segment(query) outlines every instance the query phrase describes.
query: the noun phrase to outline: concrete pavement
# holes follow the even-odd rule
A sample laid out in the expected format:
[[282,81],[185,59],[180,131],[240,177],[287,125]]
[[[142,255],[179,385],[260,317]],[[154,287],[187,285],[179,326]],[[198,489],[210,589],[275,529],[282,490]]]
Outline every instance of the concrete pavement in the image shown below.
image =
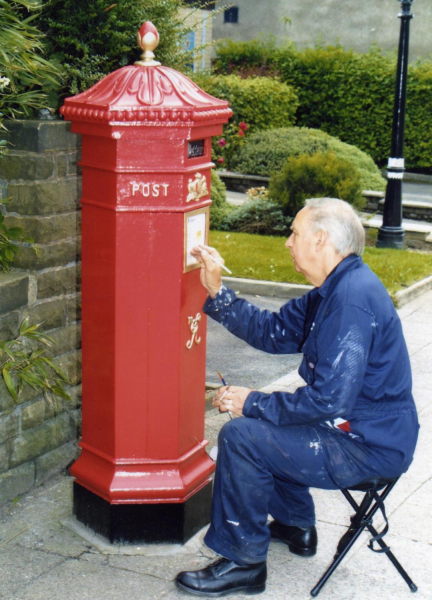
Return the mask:
[[[71,478],[64,473],[0,510],[0,597],[4,600],[111,600],[184,599],[190,596],[175,589],[172,580],[179,570],[199,568],[206,565],[215,555],[201,544],[202,532],[185,547],[110,548],[109,553],[103,550],[103,545],[83,539],[64,525],[71,516]],[[432,292],[427,292],[399,309],[412,362],[414,380],[414,392],[420,415],[421,431],[414,462],[390,495],[387,504],[390,526],[386,541],[419,588],[415,598],[432,599],[432,520],[431,516],[432,474]],[[317,556],[307,559],[290,554],[285,546],[276,542],[271,544],[268,562],[269,574],[267,589],[260,597],[264,600],[296,599],[307,600],[309,592],[329,563],[351,512],[340,492],[313,490],[317,510],[319,542]],[[385,556],[373,553],[365,546],[369,536],[365,533],[319,595],[322,600],[363,600],[369,597],[378,597],[382,600],[402,600],[410,597],[411,592]],[[206,434],[210,447],[215,444],[218,431],[228,417],[211,410],[206,414]],[[296,370],[264,388],[292,390],[302,384]],[[241,350],[237,357],[244,374],[253,367],[251,359],[244,361]],[[237,594],[229,597],[238,600],[244,596]],[[381,519],[376,517],[374,524],[379,527]]]

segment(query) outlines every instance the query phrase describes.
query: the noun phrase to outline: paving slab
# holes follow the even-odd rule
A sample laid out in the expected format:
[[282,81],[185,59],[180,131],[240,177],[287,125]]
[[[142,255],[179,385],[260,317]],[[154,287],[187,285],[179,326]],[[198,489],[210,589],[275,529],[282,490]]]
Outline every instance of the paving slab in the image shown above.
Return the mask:
[[[192,597],[176,589],[172,581],[179,570],[200,568],[215,558],[214,553],[202,544],[203,531],[198,534],[194,551],[181,554],[136,555],[106,554],[95,546],[62,525],[72,512],[72,479],[66,474],[60,474],[16,501],[0,508],[0,599],[5,600],[141,600],[155,599],[182,600]],[[409,470],[400,480],[386,502],[390,523],[390,530],[386,540],[419,588],[415,597],[420,600],[432,598],[432,521],[430,507],[432,488],[432,375],[429,365],[432,357],[432,331],[429,326],[431,319],[432,291],[399,309],[413,366],[414,393],[418,404],[421,426],[418,446],[414,460]],[[271,542],[268,561],[269,575],[267,589],[260,597],[264,600],[308,599],[310,591],[330,562],[338,541],[349,521],[351,509],[339,491],[312,490],[316,506],[319,542],[317,555],[308,560],[291,554],[283,543]],[[364,533],[319,595],[321,600],[363,600],[369,597],[378,597],[382,600],[404,600],[411,596],[408,588],[385,555],[372,553],[367,547],[369,533]],[[279,374],[267,366],[265,377],[259,379],[259,368],[256,374],[258,383],[267,384],[266,390],[281,389],[292,391],[303,383],[297,372],[289,368]],[[218,431],[230,417],[211,408],[206,415],[206,436],[210,448],[217,443]],[[255,367],[241,352],[234,357],[240,366],[239,372],[246,374]],[[384,520],[378,514],[373,523],[379,530]],[[245,595],[235,594],[229,598],[240,600]],[[257,299],[265,305],[269,299]],[[260,362],[262,357],[258,356],[254,360]]]

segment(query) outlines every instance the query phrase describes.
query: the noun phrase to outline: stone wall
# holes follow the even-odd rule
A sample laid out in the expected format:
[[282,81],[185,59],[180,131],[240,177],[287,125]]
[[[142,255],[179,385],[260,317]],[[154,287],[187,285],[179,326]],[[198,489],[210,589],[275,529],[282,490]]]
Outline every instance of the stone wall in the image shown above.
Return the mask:
[[8,123],[9,152],[0,160],[0,185],[1,199],[10,198],[10,202],[4,208],[7,226],[20,226],[34,239],[36,252],[31,247],[22,247],[17,255],[10,274],[0,273],[0,341],[13,339],[18,333],[20,323],[28,315],[32,324],[41,323],[40,329],[55,339],[56,344],[47,350],[47,355],[54,356],[72,382],[69,392],[73,400],[48,399],[28,386],[24,388],[17,404],[11,397],[0,378],[0,503],[13,499],[67,466],[77,455],[76,441],[79,434],[81,393],[80,386],[80,216],[79,205],[81,178],[77,164],[80,150],[80,138],[70,132],[70,124],[60,121],[17,121]]

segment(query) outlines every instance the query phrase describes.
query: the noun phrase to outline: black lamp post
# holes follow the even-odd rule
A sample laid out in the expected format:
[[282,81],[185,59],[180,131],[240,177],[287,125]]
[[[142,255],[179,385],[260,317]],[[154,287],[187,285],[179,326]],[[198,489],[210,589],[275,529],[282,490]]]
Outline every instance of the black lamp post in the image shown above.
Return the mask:
[[401,0],[401,12],[397,15],[401,20],[395,95],[392,132],[391,155],[388,161],[388,181],[386,191],[384,207],[383,222],[378,234],[377,247],[384,247],[402,249],[405,245],[405,233],[402,227],[402,181],[405,168],[403,155],[405,120],[407,75],[409,42],[409,26],[413,15],[410,11],[413,0]]

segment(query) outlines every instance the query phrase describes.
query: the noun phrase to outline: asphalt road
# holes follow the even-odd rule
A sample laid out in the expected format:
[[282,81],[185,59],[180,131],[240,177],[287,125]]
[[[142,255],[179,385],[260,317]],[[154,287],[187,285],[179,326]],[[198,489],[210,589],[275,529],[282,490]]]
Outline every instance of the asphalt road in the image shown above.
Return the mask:
[[424,183],[403,182],[403,186],[402,191],[403,200],[407,200],[427,202],[432,203],[432,184]]
[[[252,388],[260,388],[287,374],[299,366],[301,359],[301,355],[272,355],[256,350],[224,329],[221,325],[208,318],[206,381],[215,384],[220,383],[217,371],[221,371],[227,383]],[[286,299],[270,297],[262,297],[243,295],[245,299],[263,309],[265,308],[272,311],[278,311],[281,305],[285,303]]]

